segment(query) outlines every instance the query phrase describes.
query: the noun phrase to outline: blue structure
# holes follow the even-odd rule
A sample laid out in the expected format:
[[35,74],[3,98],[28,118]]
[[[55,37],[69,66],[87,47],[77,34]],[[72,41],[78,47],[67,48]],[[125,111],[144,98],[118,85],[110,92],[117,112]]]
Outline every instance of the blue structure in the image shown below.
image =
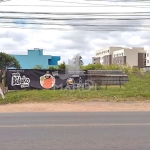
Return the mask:
[[43,67],[44,68],[48,68],[50,66],[57,66],[58,64],[59,59],[60,61],[60,56],[59,56],[43,55],[43,49],[36,49],[32,50],[28,50],[28,55],[13,55],[19,62],[21,66],[22,69],[33,69],[34,66],[39,65]]

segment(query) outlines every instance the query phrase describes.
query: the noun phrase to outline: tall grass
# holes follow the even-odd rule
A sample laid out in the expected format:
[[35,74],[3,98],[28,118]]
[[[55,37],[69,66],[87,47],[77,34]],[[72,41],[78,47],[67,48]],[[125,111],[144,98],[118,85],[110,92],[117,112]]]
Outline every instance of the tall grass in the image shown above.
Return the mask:
[[120,88],[119,86],[114,87],[110,86],[106,89],[105,86],[97,88],[89,89],[64,90],[23,90],[15,92],[10,92],[5,95],[6,99],[0,101],[1,104],[8,103],[12,103],[33,102],[62,102],[89,101],[95,100],[104,101],[128,101],[126,100],[133,101],[141,101],[150,100],[150,73],[147,73],[143,75],[142,74],[138,72],[135,73],[130,73],[128,74],[129,78],[129,81]]

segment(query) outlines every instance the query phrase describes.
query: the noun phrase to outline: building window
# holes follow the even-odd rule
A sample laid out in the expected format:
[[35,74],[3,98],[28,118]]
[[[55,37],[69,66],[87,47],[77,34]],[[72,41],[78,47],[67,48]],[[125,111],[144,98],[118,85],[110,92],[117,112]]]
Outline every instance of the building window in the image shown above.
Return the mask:
[[143,61],[143,66],[146,66],[146,60]]
[[143,54],[143,58],[146,59],[146,54]]
[[147,53],[147,57],[149,57],[149,53]]
[[149,60],[147,60],[147,63],[149,63]]

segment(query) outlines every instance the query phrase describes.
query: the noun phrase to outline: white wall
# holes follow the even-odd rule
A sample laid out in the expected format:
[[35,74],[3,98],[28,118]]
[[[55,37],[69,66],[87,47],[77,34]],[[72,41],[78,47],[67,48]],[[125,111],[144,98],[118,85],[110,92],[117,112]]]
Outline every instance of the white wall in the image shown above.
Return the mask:
[[114,51],[113,54],[113,58],[117,57],[118,54],[118,57],[123,56],[124,56],[124,49],[122,49],[120,50]]
[[131,49],[127,49],[126,48],[124,56],[125,54],[126,57],[126,61],[127,65],[132,66],[130,67],[137,66],[138,66],[138,51],[137,51],[134,49],[135,50]]

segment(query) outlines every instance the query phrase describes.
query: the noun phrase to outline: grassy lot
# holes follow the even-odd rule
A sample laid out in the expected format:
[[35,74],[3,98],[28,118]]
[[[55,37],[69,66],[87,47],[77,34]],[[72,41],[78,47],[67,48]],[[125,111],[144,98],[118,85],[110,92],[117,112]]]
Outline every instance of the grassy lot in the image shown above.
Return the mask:
[[144,74],[146,75],[136,74],[137,75],[131,74],[129,76],[129,82],[128,82],[120,88],[119,86],[108,86],[107,90],[105,86],[101,87],[98,87],[98,89],[82,90],[54,90],[29,90],[25,90],[14,92],[10,92],[5,95],[7,99],[3,100],[0,100],[0,104],[9,103],[13,103],[32,102],[75,102],[80,101],[78,102],[87,101],[92,101],[94,100],[103,101],[145,101],[150,100],[150,74]]

